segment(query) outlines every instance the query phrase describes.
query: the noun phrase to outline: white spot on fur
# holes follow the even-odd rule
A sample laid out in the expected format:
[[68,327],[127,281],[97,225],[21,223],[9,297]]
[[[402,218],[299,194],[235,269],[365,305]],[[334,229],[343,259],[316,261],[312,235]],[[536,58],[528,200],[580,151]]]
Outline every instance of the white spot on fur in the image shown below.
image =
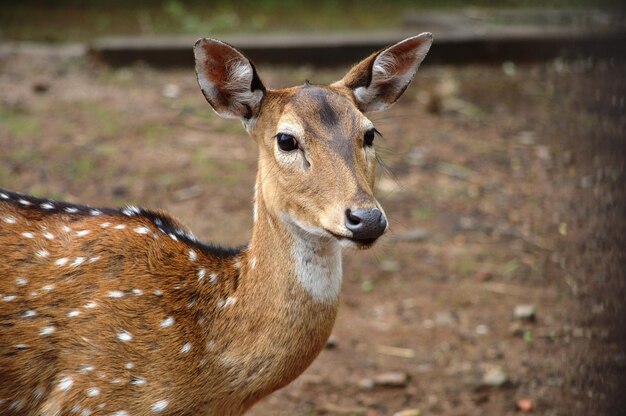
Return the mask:
[[86,395],[89,397],[96,397],[100,395],[100,389],[96,387],[92,387],[88,389],[87,388]]
[[33,310],[26,310],[22,315],[22,317],[27,318],[37,316],[37,311]]
[[161,290],[157,289],[153,291],[153,294],[157,296],[162,296],[163,292]]
[[117,337],[120,341],[124,342],[128,342],[132,340],[133,338],[132,334],[126,331],[121,331],[117,333]]
[[213,340],[211,340],[206,343],[206,350],[209,351],[214,351],[216,347],[216,342]]
[[6,302],[10,302],[16,299],[16,296],[14,295],[8,295],[10,296],[5,296],[1,299]]
[[83,263],[85,260],[85,258],[83,257],[76,257],[74,261],[69,265],[72,267],[76,267]]
[[53,284],[49,284],[44,286],[41,288],[41,290],[49,292],[49,291],[53,290],[55,286]]
[[25,344],[18,344],[14,346],[16,347],[15,348],[19,350],[21,350],[29,348],[29,346]]
[[7,224],[12,224],[16,223],[16,219],[14,217],[8,216],[10,217],[5,217],[4,220]]
[[58,386],[59,390],[63,391],[67,391],[71,387],[73,383],[73,379],[71,377],[67,376],[64,376],[59,382]]
[[100,224],[100,227],[103,228],[107,228],[112,224],[108,222],[104,222]]
[[33,392],[33,397],[38,400],[42,398],[45,392],[45,391],[43,387],[37,387]]
[[173,317],[169,316],[168,316],[161,322],[160,327],[163,328],[167,328],[173,325],[175,321]]
[[80,315],[80,311],[76,310],[74,310],[67,313],[68,318],[69,317],[75,317]]
[[96,303],[92,301],[93,302],[88,302],[84,307],[89,309],[93,309],[93,308],[97,307],[97,303]]
[[41,258],[45,258],[49,256],[50,254],[47,250],[43,249],[41,249],[36,252],[36,256]]
[[143,291],[140,289],[132,289],[132,293],[137,296],[139,296],[143,294]]
[[99,210],[95,209],[91,209],[89,212],[90,215],[94,216],[98,216],[102,214],[103,213]]
[[161,400],[156,402],[152,405],[151,409],[153,413],[159,413],[163,411],[168,405],[168,401],[166,400]]
[[45,238],[49,240],[51,240],[55,238],[55,236],[51,233],[47,231],[42,234],[44,238]]
[[41,208],[46,210],[50,210],[55,208],[53,204],[48,202],[44,203],[43,202],[40,206]]
[[140,212],[139,208],[138,208],[135,206],[128,206],[122,210],[122,213],[127,216],[133,216],[139,214]]
[[4,193],[0,193],[0,198],[5,199],[9,199],[9,196],[8,195]]
[[22,232],[21,235],[25,237],[30,239],[34,238],[34,234],[30,232]]
[[131,382],[131,384],[139,386],[142,386],[146,384],[146,380],[144,378],[140,377],[135,377]]
[[111,416],[128,416],[128,414],[127,412],[123,410],[119,410],[111,414]]
[[19,286],[23,286],[27,284],[28,280],[28,279],[24,277],[20,277],[16,279],[16,285]]
[[142,226],[143,227],[137,227],[133,230],[137,233],[140,234],[148,234],[150,231],[150,229]]
[[55,261],[55,265],[60,266],[62,266],[66,264],[69,260],[68,258],[60,258]]
[[90,230],[81,230],[76,232],[76,236],[81,237],[89,234],[90,232]]
[[195,251],[193,250],[189,250],[188,256],[190,261],[195,261],[197,259],[197,255]]
[[256,257],[252,257],[251,261],[250,262],[250,267],[251,269],[255,269],[257,263],[257,259]]
[[94,370],[94,367],[91,365],[85,364],[84,366],[83,364],[79,370],[79,372],[82,374],[86,374]]
[[218,302],[217,307],[220,308],[224,308],[233,305],[235,302],[236,304],[237,298],[235,297],[228,297],[225,299],[223,299]]
[[206,272],[204,268],[200,268],[197,273],[198,280],[201,281],[205,278],[205,276]]
[[67,233],[71,231],[71,228],[69,226],[65,225],[61,227],[62,231]]
[[43,328],[42,328],[39,333],[40,336],[46,336],[51,334],[55,332],[55,327],[53,326],[48,326]]
[[9,409],[9,410],[14,411],[18,411],[22,408],[23,404],[23,401],[21,400],[15,400],[10,404]]
[[115,229],[119,229],[119,230],[127,228],[125,227],[127,226],[123,224],[119,224],[113,227]]
[[126,363],[125,366],[126,369],[130,369],[129,370],[134,368],[134,364],[129,362],[130,363]]
[[126,295],[122,292],[117,290],[112,290],[114,291],[109,291],[107,292],[107,296],[111,298],[122,298]]
[[91,257],[89,260],[90,263],[93,263],[100,259],[100,256],[93,256],[95,257]]
[[191,349],[192,346],[191,343],[187,343],[183,345],[181,349],[181,353],[188,353]]
[[67,207],[63,210],[66,211],[68,213],[74,213],[78,212],[78,209],[74,207]]
[[236,269],[240,269],[241,265],[238,259],[237,258],[234,262],[233,267]]
[[23,205],[25,206],[29,206],[33,204],[29,201],[23,199],[19,199],[18,202]]

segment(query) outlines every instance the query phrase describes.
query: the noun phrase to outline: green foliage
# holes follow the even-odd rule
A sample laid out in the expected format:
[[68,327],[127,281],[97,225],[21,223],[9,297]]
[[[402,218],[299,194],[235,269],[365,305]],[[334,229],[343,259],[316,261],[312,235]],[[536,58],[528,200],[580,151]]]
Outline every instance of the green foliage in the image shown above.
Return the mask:
[[403,17],[410,13],[418,13],[424,10],[476,7],[491,8],[552,8],[609,7],[617,3],[611,0],[546,0],[541,2],[530,0],[480,0],[469,3],[462,0],[398,0],[391,2],[376,0],[351,0],[339,2],[334,0],[225,0],[209,1],[195,0],[135,1],[109,0],[105,2],[94,0],[60,0],[53,2],[41,0],[23,0],[3,3],[0,15],[0,38],[46,41],[84,41],[95,37],[116,34],[158,34],[187,33],[197,35],[220,32],[297,31],[317,31],[322,30],[343,31],[397,28],[401,26]]

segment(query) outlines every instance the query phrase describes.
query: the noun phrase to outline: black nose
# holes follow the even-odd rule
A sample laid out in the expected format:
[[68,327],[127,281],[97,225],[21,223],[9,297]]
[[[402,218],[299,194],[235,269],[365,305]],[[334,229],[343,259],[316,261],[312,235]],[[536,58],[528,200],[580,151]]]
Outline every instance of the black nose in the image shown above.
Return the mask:
[[383,234],[387,226],[387,222],[385,217],[380,210],[376,208],[370,209],[357,209],[353,211],[349,209],[346,212],[345,226],[353,233],[353,238],[357,240],[375,240]]

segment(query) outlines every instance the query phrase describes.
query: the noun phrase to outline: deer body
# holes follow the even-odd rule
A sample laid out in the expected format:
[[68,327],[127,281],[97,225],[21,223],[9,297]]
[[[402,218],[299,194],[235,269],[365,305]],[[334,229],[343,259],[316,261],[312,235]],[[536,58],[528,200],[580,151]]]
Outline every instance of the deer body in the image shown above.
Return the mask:
[[[241,415],[257,401],[299,376],[320,352],[330,334],[337,312],[341,282],[341,246],[367,248],[387,229],[384,215],[372,195],[375,161],[361,138],[373,128],[362,112],[394,102],[408,84],[430,44],[430,35],[420,35],[371,56],[353,69],[343,80],[329,87],[306,86],[274,91],[264,89],[250,61],[233,48],[218,41],[202,40],[195,47],[199,84],[212,107],[224,116],[241,118],[260,149],[256,188],[253,234],[249,244],[238,249],[225,249],[200,243],[187,228],[165,213],[129,207],[119,210],[94,208],[46,200],[0,190],[0,413],[19,415]],[[398,85],[376,84],[377,57],[388,67],[389,56],[395,57],[396,74],[388,78]]]

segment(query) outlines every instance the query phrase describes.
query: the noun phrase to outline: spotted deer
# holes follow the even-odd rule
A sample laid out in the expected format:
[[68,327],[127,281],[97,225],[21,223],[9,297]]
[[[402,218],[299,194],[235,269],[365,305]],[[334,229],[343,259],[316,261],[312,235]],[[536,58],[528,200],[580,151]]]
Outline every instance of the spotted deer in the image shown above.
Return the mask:
[[182,223],[165,213],[129,206],[122,209],[97,208],[37,198],[0,189],[0,415],[241,415],[263,397],[291,382],[311,364],[328,339],[337,313],[342,275],[342,248],[369,248],[388,229],[385,214],[374,196],[376,158],[373,144],[377,131],[364,113],[382,110],[393,104],[409,85],[432,42],[428,32],[404,40],[369,56],[331,86],[305,85],[272,91],[263,85],[251,61],[233,47],[214,39],[200,39],[194,46],[197,77],[202,93],[219,116],[239,119],[260,148],[254,200],[254,224],[249,244],[232,250],[200,242]]

